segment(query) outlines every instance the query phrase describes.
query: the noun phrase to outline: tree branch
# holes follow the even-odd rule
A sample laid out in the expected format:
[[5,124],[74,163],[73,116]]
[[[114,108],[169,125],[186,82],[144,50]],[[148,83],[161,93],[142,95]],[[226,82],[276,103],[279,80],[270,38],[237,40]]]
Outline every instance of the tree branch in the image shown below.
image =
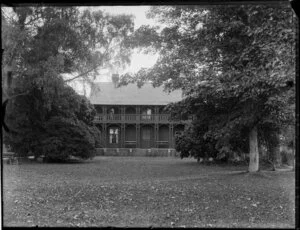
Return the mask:
[[29,94],[30,92],[31,91],[26,91],[26,92],[14,95],[6,99],[6,100],[10,100],[16,97]]
[[64,82],[69,82],[74,80],[75,79],[85,75],[99,67],[101,64],[102,66],[102,63],[93,68],[89,70],[74,77],[70,79],[64,80]]
[[[103,64],[102,60],[103,61],[105,55],[108,53],[109,47],[112,41],[112,39],[111,39],[106,50],[103,55],[103,57],[100,64],[98,65],[97,65],[91,69],[86,71],[85,72],[78,75],[70,79],[64,80],[64,82],[68,82],[72,81],[77,78],[81,77],[87,74],[101,66]],[[111,49],[117,46],[117,45],[114,46],[110,48]]]

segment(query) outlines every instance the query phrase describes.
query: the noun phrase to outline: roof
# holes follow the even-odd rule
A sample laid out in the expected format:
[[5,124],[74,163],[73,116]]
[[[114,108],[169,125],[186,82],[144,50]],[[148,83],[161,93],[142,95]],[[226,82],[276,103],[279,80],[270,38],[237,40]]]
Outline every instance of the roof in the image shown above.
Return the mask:
[[115,87],[113,82],[102,82],[97,84],[96,89],[92,90],[90,96],[90,100],[92,104],[107,105],[166,105],[172,102],[177,102],[182,100],[182,90],[176,90],[169,93],[163,90],[163,86],[157,87],[154,88],[151,83],[146,83],[140,88],[135,84],[132,83],[125,86]]

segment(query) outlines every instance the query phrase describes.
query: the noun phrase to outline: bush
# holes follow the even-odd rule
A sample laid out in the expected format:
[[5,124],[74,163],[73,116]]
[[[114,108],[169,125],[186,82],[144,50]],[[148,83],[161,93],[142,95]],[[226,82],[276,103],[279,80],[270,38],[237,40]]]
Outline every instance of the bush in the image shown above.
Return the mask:
[[190,157],[195,157],[193,158],[198,159],[202,158],[207,159],[210,157],[214,158],[217,156],[217,152],[215,148],[214,149],[215,144],[213,140],[209,139],[205,139],[201,136],[197,135],[189,129],[187,130],[186,130],[181,134],[175,136],[175,148],[177,152],[180,152],[180,156],[181,158]]
[[95,127],[90,127],[81,121],[71,119],[67,119],[59,117],[55,117],[50,119],[46,126],[47,133],[44,136],[39,147],[35,149],[35,155],[44,155],[47,161],[66,161],[72,156],[78,157],[84,159],[91,158],[95,156],[95,147],[97,142],[98,136]]
[[248,143],[247,134],[246,130],[232,132],[225,138],[214,139],[213,136],[206,135],[204,139],[205,132],[208,128],[204,125],[200,125],[194,124],[194,126],[186,130],[180,135],[176,135],[175,140],[175,145],[176,151],[180,152],[181,158],[188,157],[193,157],[199,160],[201,157],[206,162],[210,157],[213,158],[216,163],[228,162],[235,163],[239,162],[243,164],[245,161],[246,163],[244,153],[249,151]]
[[294,163],[294,153],[293,149],[286,146],[280,151],[280,153],[283,165],[284,164],[286,164],[292,166]]
[[7,123],[15,132],[5,133],[4,138],[4,142],[12,147],[12,150],[20,156],[26,156],[30,153],[33,153],[36,159],[43,154],[47,160],[56,161],[64,161],[68,159],[72,156],[87,159],[95,156],[96,147],[100,145],[100,131],[93,123],[95,112],[94,106],[90,104],[87,98],[79,95],[69,86],[57,86],[57,92],[50,90],[45,92],[40,89],[40,93],[37,98],[30,94],[23,97],[16,98],[13,103],[9,104],[7,110]]

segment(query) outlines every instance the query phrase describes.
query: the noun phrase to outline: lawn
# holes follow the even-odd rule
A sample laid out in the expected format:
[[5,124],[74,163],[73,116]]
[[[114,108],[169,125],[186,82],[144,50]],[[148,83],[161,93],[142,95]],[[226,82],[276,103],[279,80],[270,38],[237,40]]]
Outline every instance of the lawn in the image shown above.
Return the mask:
[[243,227],[295,228],[295,172],[272,172],[264,171],[259,173],[249,174],[240,171],[247,170],[246,166],[220,166],[199,164],[193,159],[137,157],[97,157],[85,163],[59,164],[25,163],[18,165],[4,165],[3,176],[4,226],[91,226],[144,227],[148,226],[159,227]]

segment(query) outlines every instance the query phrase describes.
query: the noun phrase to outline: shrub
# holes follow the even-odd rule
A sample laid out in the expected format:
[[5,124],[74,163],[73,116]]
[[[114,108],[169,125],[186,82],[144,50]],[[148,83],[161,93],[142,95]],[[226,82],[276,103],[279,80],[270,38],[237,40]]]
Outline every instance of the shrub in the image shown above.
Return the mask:
[[48,160],[57,161],[64,161],[68,159],[72,156],[79,157],[83,159],[92,158],[95,154],[95,148],[100,145],[100,131],[93,123],[95,112],[94,106],[90,104],[87,98],[79,95],[69,86],[57,86],[57,92],[53,91],[47,88],[47,92],[40,89],[39,97],[35,97],[30,94],[23,97],[16,98],[13,102],[8,105],[7,122],[14,132],[5,133],[4,138],[4,142],[12,147],[12,150],[20,156],[27,156],[28,153],[33,153],[36,159],[43,154]]
[[50,119],[46,126],[47,131],[39,147],[34,150],[39,152],[34,155],[44,155],[47,160],[52,161],[64,161],[70,158],[70,156],[81,157],[79,158],[86,159],[91,158],[95,156],[95,147],[97,142],[98,136],[96,131],[94,127],[90,127],[86,124],[84,122],[72,119],[68,119],[59,117],[55,117]]
[[283,148],[282,146],[280,153],[282,161],[283,164],[292,165],[293,165],[294,160],[295,156],[294,158],[294,153],[293,149],[288,147],[289,146],[284,146]]
[[214,158],[217,156],[217,152],[215,148],[215,144],[213,140],[209,138],[205,139],[200,135],[196,135],[192,130],[188,129],[189,130],[186,130],[181,134],[175,136],[175,148],[177,152],[180,152],[180,156],[181,158],[190,157],[190,156],[195,158],[198,159],[202,158],[207,159],[210,157]]

